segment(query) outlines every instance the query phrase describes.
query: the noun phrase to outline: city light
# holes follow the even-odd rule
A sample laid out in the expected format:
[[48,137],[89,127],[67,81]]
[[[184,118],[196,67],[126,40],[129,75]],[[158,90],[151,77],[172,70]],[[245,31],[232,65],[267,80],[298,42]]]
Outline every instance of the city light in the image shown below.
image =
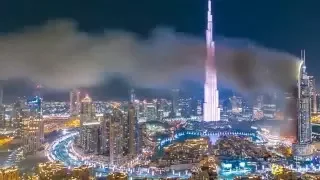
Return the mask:
[[[209,180],[213,179],[236,180],[246,179],[259,180],[263,179],[272,180],[320,179],[320,95],[316,84],[317,74],[309,75],[318,67],[307,69],[306,51],[302,49],[300,58],[290,53],[279,52],[242,39],[217,38],[215,34],[221,12],[225,12],[222,3],[207,0],[205,5],[198,1],[198,7],[206,7],[205,41],[200,37],[185,35],[180,25],[178,33],[161,29],[149,35],[142,33],[137,36],[126,33],[127,29],[105,33],[95,33],[97,29],[91,26],[98,21],[88,19],[89,24],[85,25],[79,21],[79,27],[69,23],[51,22],[44,27],[25,28],[26,31],[9,26],[4,28],[0,40],[0,80],[0,93],[0,145],[1,155],[0,180],[91,180],[96,179],[119,180],[151,179],[184,180]],[[150,7],[136,3],[122,3],[118,11],[125,15],[130,14],[131,24],[144,32],[149,32],[143,21],[133,17],[135,13],[127,13],[128,10],[142,7],[147,10],[137,14],[157,21],[162,18],[155,18],[148,14]],[[248,14],[243,12],[243,5],[252,9],[260,9],[252,4],[240,3],[231,12],[240,9],[234,17]],[[106,22],[113,13],[107,15],[89,7]],[[257,28],[248,27],[246,34],[261,34]],[[185,8],[196,22],[203,22],[191,13],[190,8]],[[113,12],[112,5],[108,3],[103,12]],[[119,27],[130,27],[120,21],[116,21]],[[242,34],[236,29],[226,34]],[[260,19],[257,14],[251,14],[249,18]],[[179,7],[196,4],[186,2]],[[190,21],[193,27],[201,27],[201,23],[197,25]],[[250,23],[232,23],[228,24],[245,25]],[[49,19],[42,16],[37,12],[40,19]],[[171,18],[172,13],[164,11]],[[60,7],[53,4],[49,8]],[[28,12],[28,5],[23,12]],[[104,23],[110,26],[115,23]],[[100,29],[105,27],[96,24]],[[118,81],[119,77],[125,81]],[[26,84],[17,86],[21,82]]]

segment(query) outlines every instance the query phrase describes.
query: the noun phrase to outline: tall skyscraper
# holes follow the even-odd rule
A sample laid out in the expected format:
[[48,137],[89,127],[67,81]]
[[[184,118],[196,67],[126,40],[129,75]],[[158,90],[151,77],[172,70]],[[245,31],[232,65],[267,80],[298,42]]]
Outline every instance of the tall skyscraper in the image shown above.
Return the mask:
[[84,122],[88,122],[93,120],[93,105],[92,100],[87,94],[84,99],[83,98],[81,102],[80,115],[80,125],[82,126]]
[[26,112],[23,112],[23,108],[26,108],[23,105],[23,101],[21,100],[17,100],[13,105],[12,113],[11,117],[11,121],[13,125],[13,127],[17,129],[17,135],[18,137],[22,137],[23,127],[23,119],[26,118]]
[[179,102],[178,104],[179,96],[179,89],[172,89],[172,113],[173,117],[176,117],[178,115],[179,111]]
[[28,119],[23,119],[23,147],[24,153],[35,153],[42,147],[44,140],[44,124],[42,119],[34,118],[36,117],[31,117],[31,119],[27,118]]
[[131,103],[135,103],[136,98],[135,91],[136,90],[132,89],[130,91],[130,101]]
[[1,80],[0,83],[0,107],[3,103],[3,85]]
[[214,68],[215,64],[215,45],[213,39],[213,25],[211,9],[211,0],[208,0],[207,26],[206,35],[207,53],[207,57],[205,65],[205,75],[204,96],[204,111],[203,120],[206,121],[219,121],[220,119],[219,97],[219,93],[217,89],[217,80],[216,69]]
[[310,82],[309,77],[306,71],[305,58],[305,51],[302,51],[302,59],[303,61],[300,68],[300,76],[298,80],[298,91],[297,96],[298,104],[297,129],[296,142],[294,145],[293,149],[295,157],[298,160],[311,160],[310,157],[312,155],[313,151],[311,146],[312,140],[311,132],[312,133],[310,118],[311,118],[311,97]]
[[101,140],[100,137],[100,122],[96,121],[94,122],[84,122],[81,128],[81,137],[82,135],[81,142],[81,146],[84,151],[88,153],[93,153],[97,154],[100,153]]
[[42,103],[43,99],[38,96],[34,96],[36,97],[33,97],[27,100],[27,104],[30,111],[30,116],[35,117],[41,119],[42,119]]
[[110,114],[104,114],[103,118],[100,124],[100,132],[99,136],[100,142],[100,147],[99,154],[106,155],[108,156],[109,154],[109,150],[110,128],[110,124],[112,115]]
[[5,114],[5,106],[2,104],[0,104],[0,128],[4,128],[8,127],[8,125],[6,121]]
[[6,127],[5,112],[5,107],[3,103],[3,83],[4,82],[0,81],[0,128],[4,128]]
[[80,110],[80,103],[81,105],[80,98],[80,91],[76,89],[75,89],[71,91],[70,92],[70,115],[73,116],[77,116],[79,114]]
[[311,115],[311,93],[310,89],[311,85],[310,84],[309,77],[306,71],[305,58],[305,53],[303,50],[303,62],[300,73],[299,86],[300,86],[299,91],[298,97],[299,99],[299,106],[298,127],[298,134],[297,139],[299,143],[311,143],[312,139],[311,134],[311,125],[310,121]]
[[156,104],[155,102],[151,102],[149,103],[145,103],[145,111],[144,113],[146,117],[147,122],[148,121],[156,121],[157,117],[157,113]]
[[123,127],[124,118],[125,118],[120,110],[116,109],[114,109],[111,116],[110,115],[109,132],[109,140],[108,138],[109,144],[109,160],[110,164],[115,165],[113,164],[118,165],[122,163],[123,163],[124,145],[126,145],[128,144],[125,144],[123,134]]
[[29,110],[29,115],[22,119],[23,123],[22,127],[23,131],[23,143],[24,153],[34,153],[42,147],[44,140],[44,123],[42,115],[42,100],[39,96],[35,96],[27,101],[27,103]]
[[132,157],[136,154],[138,150],[137,148],[138,142],[137,143],[138,137],[138,133],[137,131],[139,130],[138,125],[136,114],[136,110],[134,106],[134,104],[130,103],[128,111],[128,114],[127,123],[124,124],[128,127],[124,127],[124,138],[126,138],[127,143],[124,144],[127,144],[126,149],[127,152],[126,153]]
[[75,103],[75,94],[74,96],[75,92],[73,90],[69,92],[71,93],[69,94],[70,98],[69,107],[70,105],[69,109],[70,111],[70,115],[71,117],[74,113],[75,107],[76,104]]
[[317,113],[317,94],[316,90],[315,77],[313,76],[309,76],[310,83],[311,95],[312,96],[311,100],[312,104],[311,105],[312,113]]

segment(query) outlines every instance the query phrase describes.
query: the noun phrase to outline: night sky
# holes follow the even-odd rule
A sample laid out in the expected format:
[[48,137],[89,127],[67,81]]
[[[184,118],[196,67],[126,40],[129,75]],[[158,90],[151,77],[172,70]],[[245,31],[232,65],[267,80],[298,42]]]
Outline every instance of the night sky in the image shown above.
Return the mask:
[[[58,19],[73,19],[79,23],[80,30],[95,33],[103,32],[104,29],[119,29],[138,33],[144,36],[156,27],[162,26],[174,28],[176,31],[190,33],[204,38],[207,3],[205,0],[92,0],[22,0],[2,0],[0,6],[0,32],[4,33],[19,31],[26,26],[43,25],[47,20]],[[291,53],[296,55],[300,55],[300,49],[306,49],[307,67],[310,74],[316,76],[320,81],[320,71],[316,71],[320,65],[320,53],[317,51],[320,46],[320,13],[318,9],[320,2],[313,0],[214,0],[214,4],[215,34],[227,37],[247,38],[262,45]],[[109,84],[98,90],[93,90],[98,94],[108,94],[108,96],[121,97],[127,93],[126,83],[106,83]],[[16,86],[14,82],[7,86],[6,90],[14,94],[19,94],[26,89]]]

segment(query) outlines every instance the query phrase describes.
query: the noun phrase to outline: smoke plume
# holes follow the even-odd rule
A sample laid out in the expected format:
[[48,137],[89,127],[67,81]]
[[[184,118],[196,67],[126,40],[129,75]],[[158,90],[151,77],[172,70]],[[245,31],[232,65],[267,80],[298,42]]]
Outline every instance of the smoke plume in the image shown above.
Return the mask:
[[287,53],[268,48],[263,47],[242,39],[230,39],[222,38],[217,40],[216,56],[216,67],[221,79],[232,83],[239,90],[243,92],[251,92],[255,91],[260,92],[267,92],[270,90],[291,91],[292,87],[296,85],[300,66],[300,59]]
[[[76,25],[69,21],[53,21],[42,27],[34,28],[29,28],[20,33],[14,33],[4,36],[0,36],[0,79],[21,78],[28,78],[49,88],[60,89],[65,89],[94,86],[106,80],[115,73],[119,74],[127,78],[134,84],[138,86],[158,87],[171,86],[187,79],[203,81],[204,69],[204,61],[206,57],[206,47],[203,39],[190,36],[180,33],[176,33],[168,29],[158,29],[152,33],[148,39],[141,39],[131,33],[119,31],[107,32],[103,35],[91,35],[77,31]],[[296,58],[284,53],[273,51],[255,46],[242,45],[243,40],[233,40],[222,38],[216,41],[216,67],[219,77],[230,82],[242,90],[263,89],[269,87],[284,88],[295,81],[297,63]]]

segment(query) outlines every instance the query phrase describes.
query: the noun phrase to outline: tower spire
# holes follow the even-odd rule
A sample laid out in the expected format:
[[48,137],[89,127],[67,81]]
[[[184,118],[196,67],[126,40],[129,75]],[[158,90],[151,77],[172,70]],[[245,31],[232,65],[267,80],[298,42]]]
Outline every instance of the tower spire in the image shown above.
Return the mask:
[[305,54],[305,50],[303,50],[303,58],[304,64],[306,67],[306,59]]
[[303,48],[301,51],[301,59],[303,62],[302,66],[303,72],[303,74],[306,70],[306,62],[305,51]]
[[207,35],[206,33],[207,38],[206,36],[207,40],[206,38],[207,41],[207,45],[211,45],[209,44],[208,43],[211,43],[212,41],[212,34],[213,28],[212,19],[211,4],[211,0],[208,0],[208,5],[207,20]]
[[214,69],[215,63],[214,65],[215,59],[215,45],[213,39],[213,21],[211,9],[212,3],[211,5],[211,0],[208,0],[207,24],[206,37],[207,50],[207,54],[205,66],[205,76],[204,95],[204,99],[203,110],[204,108],[203,119],[205,121],[219,121],[220,119],[219,97],[219,93],[217,89],[217,79],[216,70]]

